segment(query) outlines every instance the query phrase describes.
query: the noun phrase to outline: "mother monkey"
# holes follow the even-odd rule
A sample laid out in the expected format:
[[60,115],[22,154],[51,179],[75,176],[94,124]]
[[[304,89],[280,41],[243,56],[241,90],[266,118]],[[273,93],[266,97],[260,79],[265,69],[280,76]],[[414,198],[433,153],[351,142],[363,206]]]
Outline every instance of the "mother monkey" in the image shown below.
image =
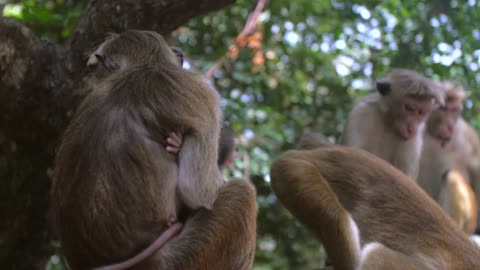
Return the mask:
[[[87,64],[93,66],[100,83],[82,102],[65,133],[57,154],[52,195],[54,223],[67,259],[72,269],[83,269],[113,264],[115,269],[251,269],[255,245],[256,210],[254,189],[244,181],[232,181],[224,185],[216,164],[221,115],[218,95],[200,77],[182,69],[176,54],[158,33],[146,31],[128,31],[120,35],[112,35],[93,53]],[[184,217],[188,217],[181,233],[167,242],[162,248],[153,248],[155,240]],[[180,131],[185,139],[177,158],[165,150],[165,139],[171,131]]]

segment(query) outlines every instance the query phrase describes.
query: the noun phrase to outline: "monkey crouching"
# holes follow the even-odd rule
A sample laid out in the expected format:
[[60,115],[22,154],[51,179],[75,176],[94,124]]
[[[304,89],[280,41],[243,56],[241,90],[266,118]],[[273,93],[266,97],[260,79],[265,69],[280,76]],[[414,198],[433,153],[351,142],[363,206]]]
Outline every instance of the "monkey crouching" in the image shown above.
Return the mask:
[[[256,212],[255,191],[249,183],[242,181],[232,181],[225,184],[217,165],[221,114],[218,94],[197,75],[182,69],[177,57],[161,36],[153,32],[130,30],[123,34],[115,35],[99,48],[95,56],[108,70],[98,77],[102,80],[81,103],[64,134],[56,156],[51,196],[53,222],[67,260],[72,269],[88,269],[125,262],[148,249],[157,238],[178,222],[184,222],[183,228],[151,256],[127,269],[251,269],[255,250]],[[178,131],[183,135],[184,141],[178,157],[165,149],[165,138],[173,131]],[[151,59],[130,57],[132,48],[143,57],[149,57],[147,47],[152,51]],[[114,52],[120,48],[124,49],[120,55]]]
[[322,242],[335,269],[480,269],[480,249],[470,240],[429,196],[404,174],[383,160],[363,150],[333,145],[312,150],[296,150],[286,152],[272,164],[271,171],[272,188],[282,204]]

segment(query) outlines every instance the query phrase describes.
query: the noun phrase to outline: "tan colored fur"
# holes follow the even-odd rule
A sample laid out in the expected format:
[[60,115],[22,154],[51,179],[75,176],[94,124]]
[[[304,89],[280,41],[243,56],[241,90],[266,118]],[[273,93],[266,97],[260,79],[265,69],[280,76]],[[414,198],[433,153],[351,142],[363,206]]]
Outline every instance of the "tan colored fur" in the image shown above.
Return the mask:
[[475,194],[470,186],[459,172],[454,170],[447,173],[444,180],[443,187],[440,193],[439,202],[442,207],[459,226],[462,230],[468,234],[473,234],[475,231],[477,223],[477,204]]
[[[310,150],[298,150],[286,152],[272,164],[271,171],[272,187],[280,202],[322,242],[335,269],[358,269],[363,264],[366,269],[432,269],[443,270],[480,269],[480,251],[431,198],[426,194],[410,179],[397,169],[379,158],[365,151],[341,146],[329,146]],[[349,220],[350,216],[358,228],[362,253],[358,254]],[[371,243],[381,244],[372,252],[363,252],[365,245]],[[374,256],[362,256],[362,254],[378,254]]]
[[[429,195],[451,211],[454,209],[462,210],[453,206],[448,206],[446,202],[440,200],[440,193],[446,183],[442,178],[444,173],[450,170],[454,170],[461,174],[462,178],[473,188],[477,206],[480,202],[480,140],[476,132],[461,116],[462,103],[465,97],[465,90],[459,85],[447,81],[441,84],[446,93],[446,107],[454,106],[459,108],[460,112],[455,116],[439,109],[432,113],[427,123],[427,131],[424,137],[424,144],[420,164],[420,171],[417,180],[419,184]],[[447,144],[443,146],[441,141],[438,136],[440,129],[445,126],[446,121],[450,121],[453,125],[453,134]],[[449,212],[454,216],[473,216],[469,213],[457,213]],[[477,219],[475,222],[477,227],[479,223],[477,212]],[[453,204],[457,204],[457,202],[449,201]],[[463,223],[458,225],[463,227]]]
[[389,84],[391,89],[389,93],[384,95],[377,92],[371,94],[357,101],[350,113],[339,143],[343,145],[366,150],[385,160],[402,171],[413,179],[417,178],[419,161],[422,147],[423,138],[422,134],[424,129],[427,114],[417,127],[415,137],[406,141],[400,138],[397,131],[393,128],[393,124],[406,120],[404,119],[394,119],[391,115],[391,110],[399,106],[400,99],[408,96],[422,103],[427,104],[432,101],[443,102],[442,92],[438,90],[433,82],[422,76],[412,71],[400,69],[394,69],[381,82]]

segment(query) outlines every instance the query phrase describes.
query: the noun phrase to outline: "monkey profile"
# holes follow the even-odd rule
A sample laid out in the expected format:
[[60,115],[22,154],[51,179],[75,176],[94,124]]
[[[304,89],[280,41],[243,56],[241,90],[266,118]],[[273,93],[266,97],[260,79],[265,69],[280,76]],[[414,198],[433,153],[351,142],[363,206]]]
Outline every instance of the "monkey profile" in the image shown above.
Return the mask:
[[[245,269],[251,267],[255,245],[255,194],[250,184],[237,181],[225,184],[217,166],[221,113],[218,93],[209,87],[201,77],[182,68],[178,53],[169,46],[159,34],[147,31],[129,30],[122,34],[109,37],[94,53],[87,64],[94,69],[100,82],[86,97],[80,105],[63,136],[56,157],[51,199],[54,224],[68,262],[73,269],[85,269],[124,261],[141,252],[173,224],[179,222],[185,222],[183,230],[152,256],[133,268],[144,269],[208,269],[212,266]],[[167,152],[165,138],[174,130],[181,132],[184,138],[182,147],[177,156]],[[206,239],[204,234],[213,235],[227,225],[233,227],[225,219],[238,222],[232,229],[236,231],[223,236]],[[227,246],[227,241],[239,241],[243,250],[235,250]],[[233,191],[243,194],[232,195]],[[237,212],[241,216],[231,216]]]
[[443,104],[443,93],[434,82],[413,71],[402,69],[394,69],[383,79],[376,83],[376,93],[371,94],[357,101],[349,114],[346,125],[340,139],[340,144],[347,146],[366,150],[382,158],[405,173],[413,179],[417,178],[425,124],[428,116],[437,103]]

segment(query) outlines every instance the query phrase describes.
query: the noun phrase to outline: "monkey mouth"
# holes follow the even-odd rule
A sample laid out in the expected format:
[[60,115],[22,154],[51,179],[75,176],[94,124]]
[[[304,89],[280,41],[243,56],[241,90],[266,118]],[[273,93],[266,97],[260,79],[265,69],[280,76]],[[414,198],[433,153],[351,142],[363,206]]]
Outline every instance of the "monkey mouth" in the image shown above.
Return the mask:
[[451,141],[451,137],[443,137],[439,136],[438,138],[440,142],[441,147],[446,147],[449,143]]
[[413,134],[403,133],[405,134],[401,134],[400,138],[405,142],[410,140],[414,138],[416,136]]

